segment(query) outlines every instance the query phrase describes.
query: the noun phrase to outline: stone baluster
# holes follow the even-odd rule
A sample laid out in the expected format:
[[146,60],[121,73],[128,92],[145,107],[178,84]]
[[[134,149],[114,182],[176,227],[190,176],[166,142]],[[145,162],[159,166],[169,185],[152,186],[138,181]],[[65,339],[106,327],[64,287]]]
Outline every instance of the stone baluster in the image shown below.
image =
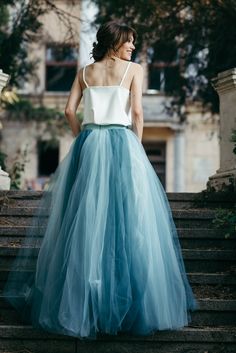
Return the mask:
[[236,130],[236,68],[234,68],[220,73],[212,80],[212,84],[214,88],[217,92],[219,96],[220,106],[220,167],[214,175],[210,176],[208,181],[207,186],[212,187],[217,191],[218,191],[225,187],[231,185],[232,189],[236,191],[236,156],[233,152],[234,143],[231,140],[233,130]]

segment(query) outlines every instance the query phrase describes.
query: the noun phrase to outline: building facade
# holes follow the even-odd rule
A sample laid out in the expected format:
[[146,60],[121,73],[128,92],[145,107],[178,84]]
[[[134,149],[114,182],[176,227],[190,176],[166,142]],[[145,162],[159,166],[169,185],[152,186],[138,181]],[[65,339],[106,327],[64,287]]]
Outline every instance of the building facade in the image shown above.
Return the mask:
[[[168,65],[156,62],[149,63],[145,54],[134,59],[143,65],[145,74],[143,88],[144,129],[142,142],[148,157],[167,192],[197,192],[204,189],[209,176],[213,174],[219,165],[218,117],[202,111],[201,105],[197,104],[187,106],[187,118],[183,123],[178,116],[170,117],[164,107],[170,98],[166,97],[166,91],[173,81],[178,65],[178,60]],[[63,111],[66,103],[71,85],[78,69],[86,64],[93,62],[89,54],[92,48],[92,43],[95,39],[96,30],[92,28],[90,22],[96,14],[96,8],[85,0],[74,4],[69,1],[57,0],[57,6],[73,15],[71,22],[75,36],[70,38],[66,26],[52,13],[47,14],[42,20],[44,25],[43,35],[37,43],[32,44],[29,53],[30,58],[38,60],[37,72],[29,83],[24,83],[19,91],[20,96],[31,101],[36,107],[41,105]],[[7,162],[9,166],[26,150],[25,172],[22,176],[22,189],[41,189],[54,170],[67,153],[73,140],[72,135],[68,129],[62,134],[53,139],[53,143],[49,143],[52,138],[45,123],[14,121],[3,121],[3,128],[1,140],[1,149],[8,155]],[[83,112],[83,101],[78,110]]]

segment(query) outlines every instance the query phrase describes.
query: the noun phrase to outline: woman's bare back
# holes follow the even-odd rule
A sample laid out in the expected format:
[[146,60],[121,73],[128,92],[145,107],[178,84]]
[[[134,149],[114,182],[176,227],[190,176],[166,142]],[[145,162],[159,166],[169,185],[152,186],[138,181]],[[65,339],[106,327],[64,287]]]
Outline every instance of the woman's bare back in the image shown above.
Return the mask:
[[[86,66],[85,71],[85,75],[86,81],[89,86],[113,86],[120,85],[120,83],[129,63],[129,61],[118,59],[116,58],[114,61],[110,59],[111,60],[103,60]],[[130,90],[132,81],[134,74],[134,70],[133,66],[138,65],[132,62],[122,84],[123,87],[125,87]],[[84,83],[83,79],[81,83],[82,89],[86,87],[85,81]]]

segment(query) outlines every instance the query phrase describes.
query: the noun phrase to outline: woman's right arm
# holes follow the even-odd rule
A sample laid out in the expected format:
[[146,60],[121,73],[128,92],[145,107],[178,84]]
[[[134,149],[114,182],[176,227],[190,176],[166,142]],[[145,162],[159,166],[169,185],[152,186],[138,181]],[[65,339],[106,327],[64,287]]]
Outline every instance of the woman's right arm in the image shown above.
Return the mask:
[[143,74],[143,68],[140,64],[134,63],[136,67],[135,66],[135,71],[131,86],[131,105],[132,125],[132,129],[134,132],[138,137],[141,143],[142,140],[143,128],[143,115],[142,100],[142,96]]
[[74,136],[76,137],[79,134],[80,130],[80,124],[76,116],[76,113],[77,109],[82,97],[82,89],[79,80],[81,73],[81,69],[76,75],[76,76],[72,85],[70,93],[65,109],[65,115],[68,121]]

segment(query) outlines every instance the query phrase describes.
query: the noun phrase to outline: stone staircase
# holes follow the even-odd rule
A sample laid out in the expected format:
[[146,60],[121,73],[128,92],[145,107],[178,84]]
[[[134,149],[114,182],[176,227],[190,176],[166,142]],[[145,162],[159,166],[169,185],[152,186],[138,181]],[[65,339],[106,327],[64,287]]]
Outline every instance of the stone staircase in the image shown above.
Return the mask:
[[[215,195],[201,200],[201,194],[185,193],[167,193],[171,205],[181,244],[185,264],[191,285],[200,303],[200,309],[193,313],[191,325],[177,331],[160,331],[151,336],[144,337],[124,335],[111,336],[107,335],[99,335],[97,341],[82,341],[75,338],[47,333],[22,324],[17,314],[4,300],[0,291],[0,352],[11,353],[73,353],[77,352],[86,353],[173,353],[236,353],[236,236],[225,238],[224,231],[215,229],[212,223],[217,207],[229,208],[236,203],[236,194],[223,196]],[[10,192],[0,192],[0,288],[3,288],[12,261],[24,238],[25,233],[30,225],[31,218],[40,201],[41,192],[8,191]]]

